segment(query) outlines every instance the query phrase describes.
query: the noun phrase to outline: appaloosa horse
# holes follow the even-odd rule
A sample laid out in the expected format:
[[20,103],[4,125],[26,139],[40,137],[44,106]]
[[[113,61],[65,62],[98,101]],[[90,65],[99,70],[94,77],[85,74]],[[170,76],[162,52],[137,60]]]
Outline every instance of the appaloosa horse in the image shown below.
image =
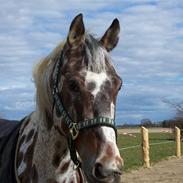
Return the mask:
[[[114,122],[115,116],[115,107],[117,94],[122,85],[122,81],[113,66],[108,53],[117,45],[120,29],[119,22],[116,18],[100,40],[85,32],[82,14],[78,14],[72,22],[70,28],[66,41],[55,48],[53,52],[36,65],[33,72],[36,88],[36,111],[23,119],[22,122],[8,130],[5,136],[0,135],[0,142],[4,142],[3,146],[6,146],[11,152],[9,156],[3,156],[3,148],[1,148],[0,164],[0,183],[6,183],[79,183],[83,182],[94,183],[120,183],[122,171],[122,160],[116,144],[116,138],[117,134]],[[10,146],[5,144],[7,137],[9,142],[14,139]],[[7,163],[9,158],[13,160],[8,163],[9,169],[7,167]],[[6,124],[3,121],[0,126]],[[9,129],[8,127],[3,129]]]

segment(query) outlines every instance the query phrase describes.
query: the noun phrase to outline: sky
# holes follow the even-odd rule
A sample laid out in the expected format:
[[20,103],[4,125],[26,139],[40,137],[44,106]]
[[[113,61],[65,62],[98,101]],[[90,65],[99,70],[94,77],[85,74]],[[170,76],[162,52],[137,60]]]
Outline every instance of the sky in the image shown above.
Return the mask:
[[165,103],[161,100],[166,99],[176,102],[183,101],[183,0],[87,0],[69,0],[65,1],[55,0],[33,0],[29,1],[21,0],[1,0],[0,23],[0,116],[9,119],[20,119],[27,115],[35,109],[35,89],[32,74],[32,68],[40,59],[49,54],[58,43],[66,38],[71,21],[78,13],[83,13],[85,26],[88,31],[92,33],[97,37],[101,37],[110,25],[114,18],[118,18],[121,26],[120,39],[117,47],[110,53],[114,64],[117,71],[123,80],[123,87],[119,94],[116,109],[116,120],[117,124],[132,123],[140,123],[142,119],[147,118],[153,121],[159,121],[175,117],[175,110],[170,106]]

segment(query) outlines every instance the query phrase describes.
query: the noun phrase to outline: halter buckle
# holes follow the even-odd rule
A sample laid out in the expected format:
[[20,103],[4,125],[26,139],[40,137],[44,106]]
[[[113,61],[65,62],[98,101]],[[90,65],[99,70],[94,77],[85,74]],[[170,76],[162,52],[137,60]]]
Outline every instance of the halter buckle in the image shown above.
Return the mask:
[[69,130],[73,140],[75,140],[78,136],[79,134],[79,130],[77,128],[77,123],[73,123]]

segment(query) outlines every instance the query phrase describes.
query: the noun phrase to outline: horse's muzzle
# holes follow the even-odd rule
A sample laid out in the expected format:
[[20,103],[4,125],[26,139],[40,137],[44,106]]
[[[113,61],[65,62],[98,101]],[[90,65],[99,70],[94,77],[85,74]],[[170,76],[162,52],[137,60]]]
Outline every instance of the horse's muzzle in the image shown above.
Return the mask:
[[93,170],[92,174],[96,181],[96,182],[107,183],[119,183],[121,182],[122,172],[122,164],[118,164],[115,168],[108,168],[104,167],[101,163],[96,163],[93,169]]

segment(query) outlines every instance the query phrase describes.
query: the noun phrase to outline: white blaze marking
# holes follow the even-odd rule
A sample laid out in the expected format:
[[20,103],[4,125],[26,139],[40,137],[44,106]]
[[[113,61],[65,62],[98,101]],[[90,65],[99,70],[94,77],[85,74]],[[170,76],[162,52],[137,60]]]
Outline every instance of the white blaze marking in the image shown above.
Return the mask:
[[104,135],[106,140],[106,142],[111,142],[115,144],[116,144],[116,135],[114,129],[110,127],[103,126],[102,129]]
[[[104,145],[101,150],[100,154],[96,161],[96,162],[100,162],[106,155],[109,147],[110,146],[112,152],[112,156],[109,160],[105,162],[107,164],[103,165],[110,169],[116,169],[117,167],[117,163],[115,157],[120,157],[120,154],[118,148],[116,144],[116,135],[114,129],[110,127],[103,126],[102,129],[102,133],[105,137],[105,141]],[[90,72],[92,71],[87,71],[87,72],[85,80],[86,87],[89,82],[94,82],[96,86],[92,92],[91,90],[91,92],[95,98],[100,91],[101,91],[101,87],[107,79],[108,81],[109,79],[109,78],[105,72],[98,73]],[[113,101],[110,106],[110,111],[108,115],[109,117],[114,118],[115,112],[115,107],[113,103]],[[108,114],[104,115],[107,116],[107,115]],[[105,92],[104,90],[103,92]]]
[[114,119],[115,111],[115,106],[112,101],[111,106],[111,118]]
[[106,73],[102,72],[100,73],[96,73],[89,71],[87,71],[86,78],[86,86],[87,84],[87,83],[92,82],[94,82],[96,86],[94,90],[93,89],[92,93],[95,98],[97,94],[101,89],[102,84],[109,78],[107,77]]
[[100,155],[97,159],[96,162],[100,162],[103,158],[103,157],[107,156],[106,155],[110,144],[110,148],[112,149],[113,155],[109,160],[105,162],[104,166],[105,166],[110,169],[116,169],[117,163],[115,159],[116,156],[120,157],[120,154],[118,148],[116,144],[116,135],[114,129],[110,128],[112,127],[107,127],[103,126],[102,128],[101,126],[103,134],[105,137],[105,141],[106,141],[101,151]]

